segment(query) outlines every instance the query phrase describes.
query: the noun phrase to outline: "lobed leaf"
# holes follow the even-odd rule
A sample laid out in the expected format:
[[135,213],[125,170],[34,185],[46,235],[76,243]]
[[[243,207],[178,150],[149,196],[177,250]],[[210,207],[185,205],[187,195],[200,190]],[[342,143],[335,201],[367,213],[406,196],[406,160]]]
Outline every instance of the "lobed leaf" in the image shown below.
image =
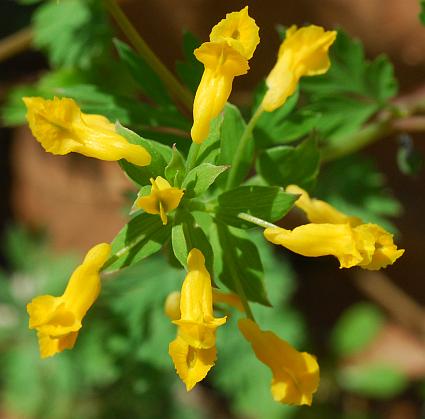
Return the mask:
[[184,211],[177,211],[172,229],[172,245],[174,254],[183,267],[187,268],[187,257],[189,252],[194,248],[199,249],[204,255],[208,272],[213,276],[213,254],[211,245],[205,233],[200,225],[196,221],[192,214]]
[[[220,129],[220,152],[218,158],[218,163],[224,165],[231,165],[240,142],[240,140],[246,128],[246,124],[238,108],[231,104],[227,103],[223,111],[223,120]],[[249,143],[239,164],[235,182],[238,184],[242,182],[251,168],[254,155],[254,141],[252,135]],[[219,181],[222,185],[226,180],[228,175],[224,174]]]
[[309,138],[296,147],[286,146],[280,146],[264,150],[260,155],[257,161],[257,171],[269,185],[277,185],[285,187],[291,184],[295,184],[305,189],[311,189],[315,182],[319,171],[320,159],[320,155],[315,138]]
[[173,145],[172,150],[172,156],[167,165],[165,169],[165,175],[166,179],[170,182],[172,186],[179,187],[181,184],[186,174],[186,163],[184,158],[180,152],[177,149],[175,145]]
[[119,56],[128,69],[133,78],[137,83],[139,87],[146,96],[158,104],[163,105],[170,105],[172,102],[167,90],[158,76],[151,68],[141,56],[136,54],[127,44],[117,39],[114,39],[114,44],[118,52]]
[[279,187],[259,186],[242,186],[225,192],[218,197],[217,219],[229,225],[241,228],[250,228],[254,225],[238,218],[238,214],[242,212],[267,221],[272,222],[279,220],[291,209],[297,198],[296,195],[285,193],[283,189]]
[[336,41],[330,51],[331,67],[325,75],[303,78],[301,82],[301,91],[306,96],[307,104],[303,109],[316,113],[320,118],[317,123],[317,128],[321,136],[331,141],[337,141],[354,132],[375,113],[388,105],[389,100],[397,94],[397,83],[394,77],[392,65],[385,56],[379,56],[373,61],[368,61],[365,57],[362,44],[358,41],[352,39],[340,29]]
[[262,263],[256,246],[245,232],[225,225],[221,223],[217,223],[212,226],[210,236],[214,254],[214,265],[215,279],[219,279],[227,288],[239,294],[239,287],[244,292],[248,300],[265,305],[270,305],[264,282]]
[[201,45],[201,41],[195,36],[189,32],[184,32],[183,37],[183,45],[184,61],[177,61],[176,66],[176,70],[178,75],[185,85],[194,93],[195,93],[200,82],[202,76],[203,70],[203,65],[194,57],[193,51]]
[[36,47],[47,51],[50,62],[55,67],[75,67],[83,69],[88,69],[107,57],[110,51],[109,45],[111,37],[111,31],[105,11],[99,2],[87,0],[67,0],[59,3],[55,2],[47,2],[37,9],[34,15],[34,43]]
[[159,216],[145,213],[139,213],[132,218],[129,222],[118,234],[111,243],[112,247],[112,255],[110,259],[104,267],[105,271],[110,272],[132,265],[160,250],[162,246],[169,237],[171,228],[169,224],[163,225]]
[[130,163],[125,160],[119,162],[121,167],[130,178],[139,185],[143,186],[150,183],[150,178],[164,175],[164,172],[167,165],[166,162],[170,160],[172,156],[172,150],[167,146],[161,144],[154,141],[145,139],[134,132],[117,123],[116,128],[117,133],[118,133],[124,137],[131,143],[143,146],[151,155],[151,164],[147,166],[141,167]]
[[226,166],[216,166],[209,163],[203,163],[198,166],[192,169],[187,175],[183,181],[182,187],[185,191],[185,197],[189,198],[200,195],[206,191],[215,181],[219,175],[229,168]]

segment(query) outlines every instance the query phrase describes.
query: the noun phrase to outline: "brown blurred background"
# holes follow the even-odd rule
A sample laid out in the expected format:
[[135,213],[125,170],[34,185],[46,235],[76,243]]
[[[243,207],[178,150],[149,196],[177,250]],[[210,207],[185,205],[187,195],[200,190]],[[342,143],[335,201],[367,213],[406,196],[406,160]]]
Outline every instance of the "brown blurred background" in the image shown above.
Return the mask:
[[[301,0],[293,1],[259,0],[246,2],[229,0],[122,0],[121,4],[144,38],[170,68],[181,55],[181,34],[183,29],[187,29],[206,40],[211,27],[229,11],[237,10],[247,4],[261,29],[261,43],[250,63],[251,69],[247,77],[241,77],[236,80],[232,101],[247,102],[252,88],[272,67],[279,42],[276,25],[315,23],[329,28],[340,27],[363,42],[368,56],[372,57],[385,52],[395,65],[396,76],[399,81],[401,95],[410,95],[425,87],[425,29],[418,20],[419,0]],[[46,228],[55,248],[62,250],[73,248],[84,250],[94,243],[111,240],[127,219],[122,209],[125,202],[125,193],[133,188],[115,164],[75,156],[57,157],[44,153],[25,128],[1,131],[0,213],[2,230],[11,221],[21,223],[33,229]],[[425,242],[425,203],[424,172],[413,178],[400,173],[396,164],[397,138],[386,138],[364,151],[375,157],[379,168],[386,175],[389,185],[404,207],[404,214],[395,222],[401,233],[398,243],[407,250],[398,263],[384,273],[417,304],[425,304],[424,276]],[[307,315],[312,329],[319,339],[326,339],[327,331],[341,311],[351,303],[365,296],[347,272],[335,271],[335,263],[323,263],[319,272],[317,262],[293,257],[301,278],[297,301]],[[38,53],[27,51],[1,64],[0,97],[12,84],[33,79],[47,66],[44,58]],[[23,8],[7,0],[2,6],[3,12],[21,16]],[[16,17],[14,28],[1,28],[3,37],[26,24],[29,15],[26,11],[22,20]],[[425,155],[425,132],[412,135],[417,148]],[[421,353],[420,345],[418,365],[425,371],[425,352]],[[416,417],[402,414],[391,418]]]

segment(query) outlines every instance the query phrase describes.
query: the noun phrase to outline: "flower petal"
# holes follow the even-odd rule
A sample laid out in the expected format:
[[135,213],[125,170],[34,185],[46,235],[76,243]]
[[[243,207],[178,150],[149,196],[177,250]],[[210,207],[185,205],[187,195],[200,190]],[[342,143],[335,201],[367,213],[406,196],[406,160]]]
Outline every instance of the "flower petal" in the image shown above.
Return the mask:
[[209,348],[215,345],[215,329],[226,322],[226,317],[220,318],[214,318],[212,300],[212,289],[210,276],[205,266],[205,259],[202,253],[197,249],[193,249],[189,252],[188,259],[188,273],[183,283],[180,304],[181,318],[172,322],[179,326],[179,335],[190,345],[196,348]]
[[356,246],[356,241],[351,227],[347,224],[317,224],[312,223],[300,226],[292,230],[288,230],[281,228],[267,228],[264,232],[265,238],[272,243],[281,245],[296,253],[310,257],[316,257],[330,255],[337,257],[340,263],[340,268],[349,268],[357,265],[362,262],[363,258]]
[[329,69],[330,63],[328,55],[328,51],[336,37],[336,31],[326,31],[318,26],[313,25],[298,29],[294,26],[287,31],[285,40],[281,44],[278,55],[278,60],[268,76],[266,82],[268,89],[263,99],[262,106],[266,111],[271,112],[284,104],[289,96],[291,96],[296,90],[299,80],[303,76],[311,76],[325,73]]
[[260,41],[259,34],[259,29],[254,20],[248,14],[248,6],[239,11],[226,14],[226,18],[221,20],[218,24],[213,27],[210,34],[210,41],[218,43],[221,42],[226,42],[231,47],[238,51],[241,55],[248,59],[252,58],[255,50]]
[[202,78],[196,93],[193,108],[193,116],[194,122],[191,131],[191,137],[194,142],[200,144],[208,137],[211,122],[223,109],[231,93],[233,80],[235,76],[246,74],[249,68],[247,59],[234,49],[230,47],[225,43],[218,43],[208,42],[201,45],[194,53],[197,59],[204,64],[205,68]]
[[76,152],[87,156],[109,161],[116,161],[124,158],[131,163],[141,166],[149,165],[151,161],[151,155],[141,146],[129,143],[125,138],[115,132],[115,126],[102,115],[83,114],[74,100],[67,98],[48,100],[37,97],[30,98],[26,96],[23,100],[27,108],[27,119],[32,132],[35,137],[41,144],[45,150],[51,153],[61,155]]
[[70,279],[63,296],[57,297],[47,295],[36,297],[27,306],[27,310],[30,317],[29,324],[29,329],[36,329],[38,334],[41,356],[46,357],[74,346],[79,330],[82,326],[82,320],[87,311],[95,301],[100,291],[100,281],[99,272],[109,256],[111,248],[109,244],[103,243],[92,248],[87,254],[82,264],[76,268]]
[[187,391],[189,391],[206,376],[209,371],[214,365],[216,358],[216,350],[215,346],[208,349],[197,349],[192,347],[180,337],[177,338],[169,344],[169,353],[175,366],[177,373],[186,386]]
[[310,405],[312,401],[312,397],[319,385],[319,367],[314,356],[304,352],[302,353],[293,348],[290,344],[273,333],[269,331],[262,331],[255,322],[249,319],[241,319],[238,323],[238,327],[244,336],[251,344],[257,358],[271,369],[273,376],[271,390],[274,400],[282,403],[300,405],[306,404]]
[[354,227],[363,223],[362,220],[356,217],[348,216],[339,211],[329,204],[319,199],[310,198],[309,194],[301,188],[295,185],[289,185],[285,191],[294,194],[301,194],[295,205],[303,211],[304,211],[308,219],[312,223],[316,223],[320,224],[324,223],[337,224],[349,224]]
[[166,225],[168,220],[167,214],[178,207],[185,192],[182,189],[171,187],[168,181],[160,176],[155,179],[151,178],[150,180],[152,184],[150,195],[144,196],[139,196],[134,203],[134,207],[140,208],[150,214],[159,214],[164,225]]
[[373,240],[374,250],[369,258],[364,258],[363,262],[359,265],[364,269],[373,270],[378,270],[394,263],[397,259],[403,255],[405,249],[398,249],[393,240],[393,236],[376,224],[363,224],[354,228],[354,230],[358,243],[363,243],[368,240]]

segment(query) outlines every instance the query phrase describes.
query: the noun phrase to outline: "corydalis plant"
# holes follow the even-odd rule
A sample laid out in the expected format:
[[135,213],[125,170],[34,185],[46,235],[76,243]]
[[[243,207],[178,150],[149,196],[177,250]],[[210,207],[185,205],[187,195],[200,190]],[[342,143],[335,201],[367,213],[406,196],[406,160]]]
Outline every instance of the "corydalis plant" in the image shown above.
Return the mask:
[[[42,357],[49,356],[73,346],[85,314],[96,298],[98,290],[86,296],[87,290],[78,284],[99,279],[99,271],[113,272],[136,263],[170,245],[173,255],[188,272],[179,294],[175,292],[166,300],[165,311],[177,327],[177,337],[169,346],[169,352],[179,376],[190,390],[207,375],[217,360],[216,331],[226,326],[226,317],[214,317],[214,304],[226,304],[236,307],[243,315],[238,324],[241,334],[251,345],[258,359],[270,368],[273,376],[271,390],[274,400],[290,404],[310,404],[319,383],[319,367],[314,356],[298,351],[271,331],[263,331],[256,322],[249,302],[270,305],[263,280],[261,258],[246,229],[260,227],[268,241],[309,257],[333,255],[340,261],[341,268],[359,266],[364,269],[379,269],[393,263],[404,252],[396,247],[390,234],[378,226],[344,214],[322,201],[311,199],[303,189],[288,182],[267,186],[267,178],[260,174],[255,181],[247,176],[255,165],[253,131],[261,116],[279,109],[296,90],[301,77],[325,74],[331,65],[328,53],[337,33],[315,26],[289,29],[279,50],[277,62],[266,79],[266,92],[247,124],[236,107],[226,103],[230,95],[234,77],[245,74],[249,68],[249,62],[259,42],[258,27],[246,8],[229,14],[212,29],[209,40],[194,51],[195,56],[204,66],[204,72],[194,99],[191,135],[193,142],[186,156],[178,150],[142,137],[120,125],[114,125],[100,115],[83,114],[72,99],[25,98],[32,133],[46,150],[55,154],[75,152],[104,160],[117,160],[124,171],[140,188],[129,222],[111,243],[111,256],[107,259],[107,244],[98,245],[106,249],[93,265],[87,265],[95,248],[90,251],[83,264],[74,273],[63,297],[44,296],[35,298],[28,306],[31,327],[38,330]],[[305,211],[310,223],[288,230],[276,225],[294,205]],[[301,167],[311,154],[319,161],[316,143],[311,138],[290,152],[299,157]],[[310,181],[310,173],[306,171],[299,179],[300,186]],[[268,170],[279,172],[279,162],[270,160]],[[44,345],[47,335],[49,348]]]

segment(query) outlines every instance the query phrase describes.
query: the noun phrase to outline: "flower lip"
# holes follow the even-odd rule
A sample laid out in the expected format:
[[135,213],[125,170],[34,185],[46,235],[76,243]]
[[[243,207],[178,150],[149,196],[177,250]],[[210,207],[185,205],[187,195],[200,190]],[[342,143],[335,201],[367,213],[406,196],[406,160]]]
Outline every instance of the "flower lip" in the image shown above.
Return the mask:
[[167,212],[168,213],[176,209],[179,205],[184,194],[184,190],[174,187],[172,187],[168,181],[160,176],[155,179],[151,178],[150,180],[152,185],[150,194],[145,196],[139,196],[135,202],[134,207],[143,209],[146,213],[153,214],[159,214],[163,224],[165,226],[168,222]]
[[237,51],[247,59],[252,58],[255,50],[260,41],[259,33],[259,29],[255,22],[255,20],[248,15],[248,6],[247,6],[240,11],[226,14],[226,17],[212,28],[210,36],[210,41],[215,42],[224,42]]

